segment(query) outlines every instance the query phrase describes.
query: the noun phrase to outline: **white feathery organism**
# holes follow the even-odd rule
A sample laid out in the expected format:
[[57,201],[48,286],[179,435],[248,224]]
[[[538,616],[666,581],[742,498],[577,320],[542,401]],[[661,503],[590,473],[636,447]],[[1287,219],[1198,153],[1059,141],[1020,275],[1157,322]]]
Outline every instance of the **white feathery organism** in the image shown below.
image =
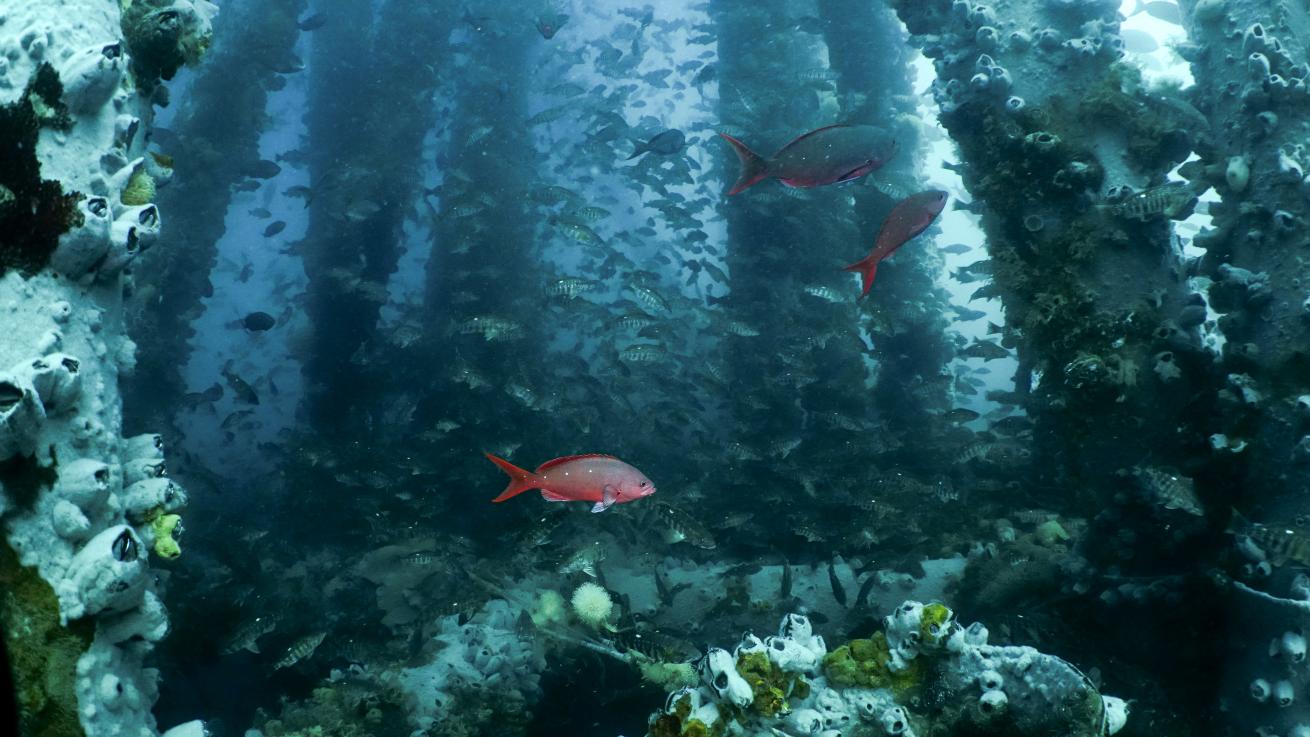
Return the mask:
[[574,614],[578,619],[591,626],[598,627],[607,621],[613,609],[613,601],[609,593],[597,583],[587,582],[580,585],[572,594],[571,603]]

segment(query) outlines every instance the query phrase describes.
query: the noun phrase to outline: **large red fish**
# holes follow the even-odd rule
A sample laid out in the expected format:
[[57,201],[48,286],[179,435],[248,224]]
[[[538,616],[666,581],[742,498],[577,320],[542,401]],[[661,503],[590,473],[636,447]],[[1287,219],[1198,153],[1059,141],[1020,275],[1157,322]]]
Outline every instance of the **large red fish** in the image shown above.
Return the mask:
[[843,269],[862,274],[863,287],[861,297],[868,294],[876,274],[878,264],[907,242],[928,228],[944,208],[948,195],[944,191],[930,190],[909,196],[895,205],[881,225],[872,250],[865,258]]
[[616,504],[630,502],[653,494],[656,490],[654,484],[636,468],[612,456],[597,454],[567,456],[548,461],[532,472],[517,467],[507,461],[488,453],[483,454],[510,476],[510,485],[492,502],[502,502],[528,490],[539,489],[544,499],[551,502],[574,501],[593,501],[592,513],[601,512]]
[[882,167],[894,154],[896,146],[879,128],[863,125],[832,125],[808,132],[791,141],[769,159],[759,156],[738,139],[723,133],[718,134],[731,144],[742,166],[739,178],[727,194],[733,196],[765,178],[773,177],[790,187],[806,188],[854,180]]

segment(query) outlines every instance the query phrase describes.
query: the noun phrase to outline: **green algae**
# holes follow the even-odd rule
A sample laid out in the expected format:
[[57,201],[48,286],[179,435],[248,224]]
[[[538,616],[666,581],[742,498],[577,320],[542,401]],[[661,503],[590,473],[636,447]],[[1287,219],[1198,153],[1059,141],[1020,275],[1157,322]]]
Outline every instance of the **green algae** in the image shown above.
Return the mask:
[[891,656],[885,633],[879,632],[866,639],[856,639],[830,652],[824,657],[822,666],[824,674],[833,685],[844,687],[858,687],[871,689],[888,688],[899,701],[917,691],[922,684],[924,676],[924,664],[922,658],[911,660],[904,669],[895,672],[890,668]]
[[88,621],[74,621],[66,627],[61,624],[58,598],[36,569],[22,566],[16,554],[6,543],[0,542],[0,632],[4,636],[15,684],[20,720],[20,733],[26,737],[82,737],[75,686],[77,660],[89,647],[94,635],[94,625]]
[[771,717],[788,710],[787,697],[792,679],[774,664],[764,652],[741,653],[737,661],[737,671],[752,689],[753,697],[751,709],[766,717]]

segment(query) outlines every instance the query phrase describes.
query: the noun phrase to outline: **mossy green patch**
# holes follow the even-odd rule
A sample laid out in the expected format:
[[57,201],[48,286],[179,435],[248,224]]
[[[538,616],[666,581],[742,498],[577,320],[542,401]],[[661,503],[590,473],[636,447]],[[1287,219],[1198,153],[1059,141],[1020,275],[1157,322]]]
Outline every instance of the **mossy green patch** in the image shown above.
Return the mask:
[[721,720],[712,725],[707,725],[702,721],[691,717],[691,701],[689,696],[684,696],[673,704],[673,712],[660,714],[649,724],[648,731],[650,737],[722,737],[725,722]]
[[918,690],[923,681],[924,671],[923,657],[911,660],[903,670],[893,671],[890,667],[890,650],[884,633],[879,632],[866,639],[857,639],[828,653],[823,660],[823,673],[835,685],[844,687],[883,688],[891,690],[898,701]]
[[792,679],[789,675],[783,672],[762,652],[742,653],[737,660],[737,669],[742,678],[751,686],[753,693],[753,700],[750,708],[765,717],[772,717],[788,709],[787,699]]
[[939,602],[933,602],[924,606],[921,616],[920,627],[921,642],[932,647],[939,644],[949,630],[948,625],[953,617],[953,612],[946,606]]
[[23,567],[9,545],[0,540],[0,635],[4,636],[16,689],[20,723],[20,733],[26,737],[80,737],[84,734],[78,718],[75,688],[76,661],[90,647],[95,627],[88,621],[73,622],[66,627],[61,625],[58,601],[53,590],[34,568]]

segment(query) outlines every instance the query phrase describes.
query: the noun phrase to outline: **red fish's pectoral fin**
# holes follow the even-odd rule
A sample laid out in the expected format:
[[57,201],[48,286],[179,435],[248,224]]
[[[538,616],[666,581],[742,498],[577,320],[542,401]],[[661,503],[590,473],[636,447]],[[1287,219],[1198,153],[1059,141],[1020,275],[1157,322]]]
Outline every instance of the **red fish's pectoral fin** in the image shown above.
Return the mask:
[[605,485],[602,491],[602,500],[593,505],[591,512],[596,513],[602,512],[613,506],[617,499],[617,489],[611,485]]
[[879,261],[880,260],[871,255],[860,261],[844,267],[844,271],[858,272],[862,278],[862,289],[861,298],[868,295],[875,277]]
[[867,163],[855,168],[839,177],[835,183],[844,183],[856,180],[868,174],[878,167],[872,163]]
[[738,179],[727,193],[728,196],[734,195],[744,190],[768,176],[768,170],[767,161],[752,151],[742,141],[723,133],[718,134],[732,146],[734,151],[738,156],[741,167]]
[[510,482],[502,493],[491,501],[494,502],[502,502],[536,487],[537,481],[536,475],[531,472],[515,466],[508,462],[489,453],[484,452],[485,456],[494,463],[510,477]]

